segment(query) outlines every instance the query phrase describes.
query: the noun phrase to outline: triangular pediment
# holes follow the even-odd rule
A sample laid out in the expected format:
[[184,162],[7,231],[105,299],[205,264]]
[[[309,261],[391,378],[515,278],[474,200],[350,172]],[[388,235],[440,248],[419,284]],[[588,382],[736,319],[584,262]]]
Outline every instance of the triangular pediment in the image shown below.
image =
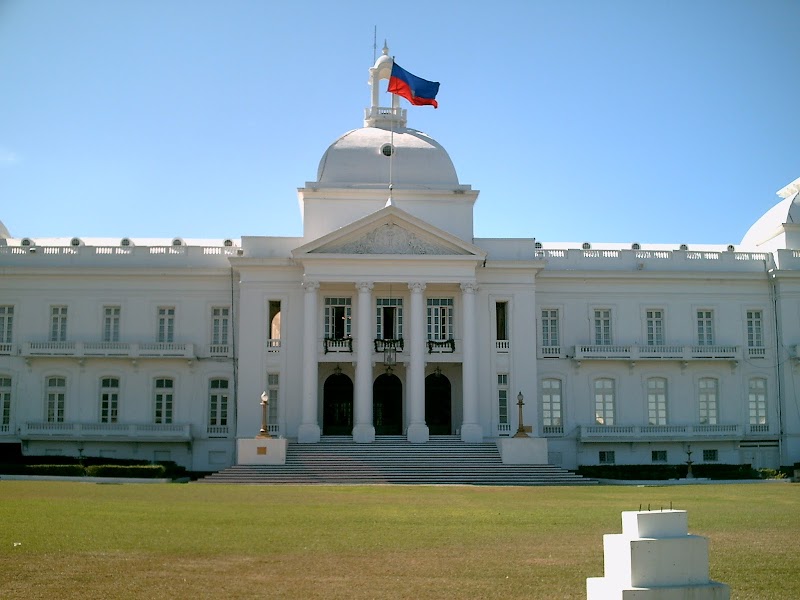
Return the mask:
[[296,258],[302,255],[318,256],[323,255],[391,255],[414,256],[450,256],[483,257],[485,253],[479,248],[417,218],[394,206],[388,206],[351,224],[296,249],[293,254]]

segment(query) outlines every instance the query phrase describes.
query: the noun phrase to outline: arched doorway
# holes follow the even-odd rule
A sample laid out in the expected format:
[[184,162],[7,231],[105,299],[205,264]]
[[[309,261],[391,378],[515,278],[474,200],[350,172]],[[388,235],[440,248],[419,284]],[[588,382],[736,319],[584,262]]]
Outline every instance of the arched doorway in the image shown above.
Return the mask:
[[451,400],[451,385],[449,380],[446,376],[439,373],[434,373],[425,378],[425,419],[430,435],[448,435],[452,433],[451,423],[452,419]]
[[375,381],[373,387],[373,418],[376,435],[402,435],[402,382],[395,374],[382,374]]
[[329,376],[326,380],[323,389],[323,435],[351,435],[353,428],[353,381],[346,375],[340,373]]

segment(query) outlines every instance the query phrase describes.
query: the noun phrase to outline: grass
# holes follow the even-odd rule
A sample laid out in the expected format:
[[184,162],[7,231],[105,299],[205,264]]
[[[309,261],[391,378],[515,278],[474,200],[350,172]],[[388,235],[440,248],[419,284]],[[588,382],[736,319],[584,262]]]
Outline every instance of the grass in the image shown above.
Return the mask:
[[800,486],[789,483],[658,487],[524,488],[363,486],[106,485],[52,482],[0,481],[0,598],[348,598],[500,598],[585,599],[585,578],[603,575],[602,534],[621,532],[620,512],[648,506],[688,509],[690,531],[710,538],[711,578],[730,584],[735,599],[800,599]]

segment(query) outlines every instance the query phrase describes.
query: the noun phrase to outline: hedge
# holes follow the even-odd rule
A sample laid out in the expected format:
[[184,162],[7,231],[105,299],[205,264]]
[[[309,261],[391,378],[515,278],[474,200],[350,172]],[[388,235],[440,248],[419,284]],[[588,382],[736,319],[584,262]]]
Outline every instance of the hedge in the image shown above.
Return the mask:
[[[595,478],[625,480],[658,480],[679,479],[686,478],[688,468],[686,464],[668,465],[659,465],[646,464],[642,465],[586,465],[578,467],[578,473],[586,477]],[[721,479],[759,479],[762,475],[749,465],[711,464],[696,464],[692,466],[693,475],[698,478]]]
[[132,478],[164,478],[166,475],[166,468],[162,465],[131,465],[127,466],[121,465],[93,465],[86,467],[86,475],[93,477],[109,477]]

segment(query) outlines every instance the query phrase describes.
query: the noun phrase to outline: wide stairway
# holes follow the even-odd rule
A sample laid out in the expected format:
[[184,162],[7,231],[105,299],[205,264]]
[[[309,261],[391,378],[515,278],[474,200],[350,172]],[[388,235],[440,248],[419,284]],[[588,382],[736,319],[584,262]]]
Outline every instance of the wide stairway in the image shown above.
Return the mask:
[[567,485],[597,484],[597,482],[552,465],[507,465],[502,463],[499,451],[494,441],[477,444],[465,444],[456,436],[432,436],[427,444],[411,444],[402,436],[379,436],[372,444],[355,444],[350,437],[324,436],[319,444],[288,443],[286,465],[259,466],[236,465],[201,479],[201,483],[289,484],[457,484],[506,486]]

